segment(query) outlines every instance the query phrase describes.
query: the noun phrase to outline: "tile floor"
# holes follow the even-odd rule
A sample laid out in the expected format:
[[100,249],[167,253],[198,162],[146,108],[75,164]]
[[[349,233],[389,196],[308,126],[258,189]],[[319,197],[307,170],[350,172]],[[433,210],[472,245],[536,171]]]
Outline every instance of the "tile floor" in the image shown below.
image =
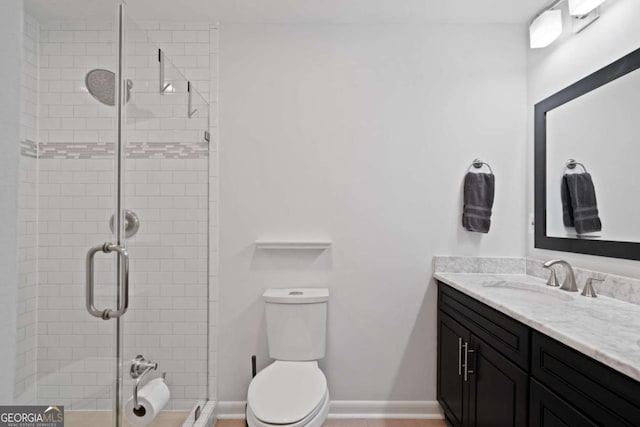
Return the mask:
[[[330,419],[325,422],[323,427],[446,427],[444,420],[429,420],[407,419]],[[245,420],[218,420],[215,427],[245,427]]]

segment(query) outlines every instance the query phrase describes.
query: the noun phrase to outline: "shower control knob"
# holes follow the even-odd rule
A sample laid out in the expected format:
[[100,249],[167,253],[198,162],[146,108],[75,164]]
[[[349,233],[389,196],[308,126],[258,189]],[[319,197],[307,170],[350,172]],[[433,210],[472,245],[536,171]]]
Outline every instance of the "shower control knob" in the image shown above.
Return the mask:
[[[140,222],[139,218],[135,212],[126,208],[124,211],[124,226],[125,238],[129,238],[134,236],[138,231],[140,226]],[[109,224],[111,232],[115,233],[114,223],[115,219],[114,215],[112,215]]]

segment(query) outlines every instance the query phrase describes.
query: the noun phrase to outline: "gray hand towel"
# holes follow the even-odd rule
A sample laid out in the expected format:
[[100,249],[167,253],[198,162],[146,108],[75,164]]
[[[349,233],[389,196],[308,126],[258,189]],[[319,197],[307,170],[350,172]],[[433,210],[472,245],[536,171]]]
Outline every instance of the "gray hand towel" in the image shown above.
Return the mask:
[[573,212],[573,221],[577,234],[581,234],[599,231],[603,228],[598,213],[595,190],[591,175],[588,173],[578,173],[576,174],[566,174],[567,185],[571,201],[571,205]]
[[462,224],[465,229],[476,232],[486,233],[490,230],[492,208],[495,190],[495,177],[493,174],[468,172],[465,177],[463,193],[464,202],[462,220]]
[[574,219],[573,208],[571,204],[571,200],[567,178],[566,174],[562,176],[561,185],[561,198],[563,213],[563,223],[565,227],[574,227]]

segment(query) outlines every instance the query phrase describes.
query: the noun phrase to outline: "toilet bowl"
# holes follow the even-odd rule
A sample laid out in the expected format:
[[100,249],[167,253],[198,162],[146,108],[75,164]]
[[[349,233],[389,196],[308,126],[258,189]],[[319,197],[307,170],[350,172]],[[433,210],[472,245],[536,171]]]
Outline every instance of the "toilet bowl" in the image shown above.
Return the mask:
[[248,393],[247,412],[247,422],[250,427],[284,426],[291,427],[320,427],[324,422],[328,414],[330,403],[326,379],[316,361],[275,361],[256,376],[251,382]]
[[246,420],[249,427],[321,427],[328,415],[330,403],[326,377],[319,367],[317,361],[325,356],[327,308],[329,297],[328,288],[296,288],[294,289],[271,289],[264,292],[265,309],[269,350],[269,354],[275,361],[256,375],[250,383],[247,398]]

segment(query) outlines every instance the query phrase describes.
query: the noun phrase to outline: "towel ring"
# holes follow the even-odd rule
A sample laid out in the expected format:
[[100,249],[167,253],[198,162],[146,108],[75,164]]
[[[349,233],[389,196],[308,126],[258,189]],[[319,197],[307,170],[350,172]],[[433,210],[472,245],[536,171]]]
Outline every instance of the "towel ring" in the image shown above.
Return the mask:
[[488,163],[484,162],[481,160],[477,158],[475,159],[474,159],[472,163],[467,170],[468,172],[473,166],[475,169],[479,169],[482,168],[483,165],[488,167],[488,168],[492,175],[493,173],[493,171],[491,167]]
[[582,163],[578,162],[574,159],[568,159],[566,163],[566,168],[572,170],[576,168],[577,165],[581,166],[585,173],[587,173],[587,169],[586,168]]

